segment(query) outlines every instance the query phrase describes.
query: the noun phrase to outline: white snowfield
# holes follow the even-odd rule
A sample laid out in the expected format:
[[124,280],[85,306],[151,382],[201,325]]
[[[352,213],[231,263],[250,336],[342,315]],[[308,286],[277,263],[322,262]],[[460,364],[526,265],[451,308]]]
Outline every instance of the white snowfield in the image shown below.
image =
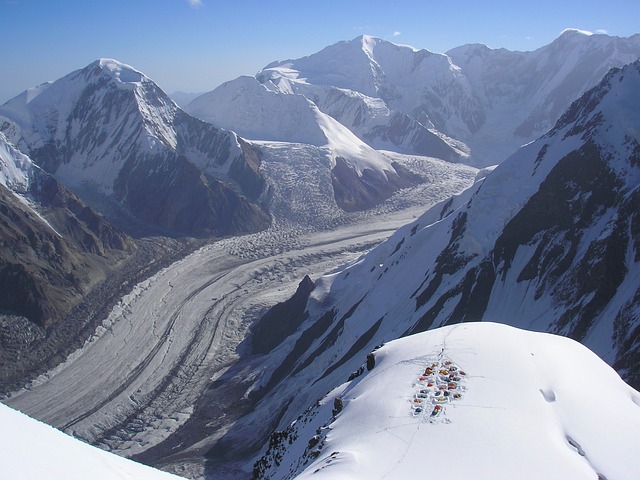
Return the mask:
[[115,480],[178,480],[180,477],[149,467],[88,445],[45,424],[29,417],[0,403],[0,474],[1,478],[9,480]]
[[[481,322],[449,326],[392,341],[375,352],[376,365],[374,369],[337,388],[321,401],[318,409],[297,420],[298,440],[289,446],[270,479],[379,479],[444,478],[453,480],[492,479],[632,480],[640,473],[640,447],[637,440],[640,429],[640,393],[630,387],[607,365],[588,349],[575,341],[555,335],[531,332],[500,324]],[[442,376],[442,370],[450,368],[461,379],[450,392],[461,392],[460,398],[447,397],[436,415],[432,415],[435,406],[417,392],[438,388],[427,386],[431,378]],[[342,398],[343,409],[333,417],[332,411],[336,397]],[[316,435],[316,450],[308,448],[308,441]],[[302,469],[305,448],[311,459]],[[424,375],[427,368],[437,370],[428,379]],[[416,403],[423,407],[416,414]]]

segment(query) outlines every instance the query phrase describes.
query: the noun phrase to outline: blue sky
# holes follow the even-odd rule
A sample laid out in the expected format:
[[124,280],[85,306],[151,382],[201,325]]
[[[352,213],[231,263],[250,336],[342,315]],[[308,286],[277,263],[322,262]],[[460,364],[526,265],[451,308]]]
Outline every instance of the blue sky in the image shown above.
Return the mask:
[[178,90],[197,92],[209,91],[221,83],[243,74],[254,74],[270,62],[309,55],[328,45],[366,33],[398,43],[439,52],[464,44],[477,42],[513,50],[533,50],[549,43],[568,27],[623,36],[640,33],[640,3],[636,0],[581,0],[494,1],[368,0],[281,1],[159,0],[0,0],[0,59],[3,67],[0,79],[0,103],[26,89],[48,80],[54,80],[84,66],[101,57],[115,58],[144,72],[169,93]]

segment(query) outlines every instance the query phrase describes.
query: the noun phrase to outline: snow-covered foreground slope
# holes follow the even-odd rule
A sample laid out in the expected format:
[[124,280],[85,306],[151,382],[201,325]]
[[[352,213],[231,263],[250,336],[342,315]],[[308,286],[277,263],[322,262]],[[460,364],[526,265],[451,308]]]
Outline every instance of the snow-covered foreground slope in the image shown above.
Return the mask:
[[625,384],[616,373],[593,353],[577,342],[555,335],[530,332],[499,324],[484,322],[449,326],[392,341],[376,350],[367,365],[374,368],[333,390],[286,429],[273,435],[269,450],[255,467],[261,479],[408,479],[427,474],[450,479],[589,479],[628,480],[637,477],[640,467],[637,433],[640,429],[640,393]]
[[0,437],[2,444],[0,451],[1,477],[7,479],[34,480],[48,479],[55,480],[115,480],[179,480],[177,476],[169,474],[98,449],[82,442],[4,405],[0,404]]

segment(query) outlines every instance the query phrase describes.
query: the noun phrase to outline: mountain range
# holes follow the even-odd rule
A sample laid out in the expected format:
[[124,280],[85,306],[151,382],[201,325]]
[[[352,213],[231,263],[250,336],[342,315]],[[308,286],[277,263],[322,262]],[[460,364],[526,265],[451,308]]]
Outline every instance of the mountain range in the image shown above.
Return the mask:
[[[624,66],[640,57],[640,35],[625,38],[586,34],[582,31],[568,29],[552,43],[531,52],[514,52],[478,44],[461,46],[442,54],[400,45],[365,35],[329,46],[317,53],[299,59],[274,62],[253,77],[241,77],[195,99],[185,107],[189,113],[219,126],[233,129],[250,138],[302,141],[315,129],[310,111],[316,107],[348,128],[361,140],[374,148],[430,156],[482,166],[497,164],[521,146],[546,132],[575,99],[598,82],[610,68]],[[304,115],[306,121],[298,126],[298,117]]]

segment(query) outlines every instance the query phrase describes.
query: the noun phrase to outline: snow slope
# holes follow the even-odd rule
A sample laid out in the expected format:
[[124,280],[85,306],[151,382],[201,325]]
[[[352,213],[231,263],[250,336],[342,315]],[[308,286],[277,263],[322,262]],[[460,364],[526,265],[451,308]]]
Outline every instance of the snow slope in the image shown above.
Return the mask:
[[190,103],[187,110],[190,114],[215,125],[233,130],[247,139],[258,140],[268,140],[308,144],[318,146],[325,145],[328,141],[317,123],[319,113],[308,99],[301,95],[284,96],[268,90],[253,77],[241,76],[235,80],[226,82],[216,89],[201,96]]
[[497,479],[632,479],[640,470],[640,457],[636,438],[640,425],[640,394],[624,383],[615,372],[593,353],[575,341],[549,334],[534,333],[495,323],[483,322],[449,326],[392,341],[375,351],[373,369],[334,389],[286,429],[273,435],[269,449],[254,471],[263,479],[405,479],[427,474],[452,479],[486,478]]
[[[187,109],[190,114],[220,127],[231,129],[252,140],[273,141],[292,143],[291,149],[297,149],[299,143],[323,148],[317,152],[330,160],[334,193],[338,204],[347,211],[369,208],[387,198],[398,189],[419,183],[420,179],[399,167],[359,138],[354,133],[333,117],[324,113],[306,96],[299,94],[284,94],[270,90],[253,77],[244,76],[225,84],[191,102]],[[359,192],[364,192],[359,199]]]
[[2,477],[9,479],[34,480],[46,479],[57,480],[83,480],[89,478],[93,480],[111,480],[115,479],[128,480],[167,480],[181,478],[174,475],[169,474],[98,449],[82,442],[4,405],[0,404],[0,437],[2,441],[0,452],[0,463],[2,467]]

